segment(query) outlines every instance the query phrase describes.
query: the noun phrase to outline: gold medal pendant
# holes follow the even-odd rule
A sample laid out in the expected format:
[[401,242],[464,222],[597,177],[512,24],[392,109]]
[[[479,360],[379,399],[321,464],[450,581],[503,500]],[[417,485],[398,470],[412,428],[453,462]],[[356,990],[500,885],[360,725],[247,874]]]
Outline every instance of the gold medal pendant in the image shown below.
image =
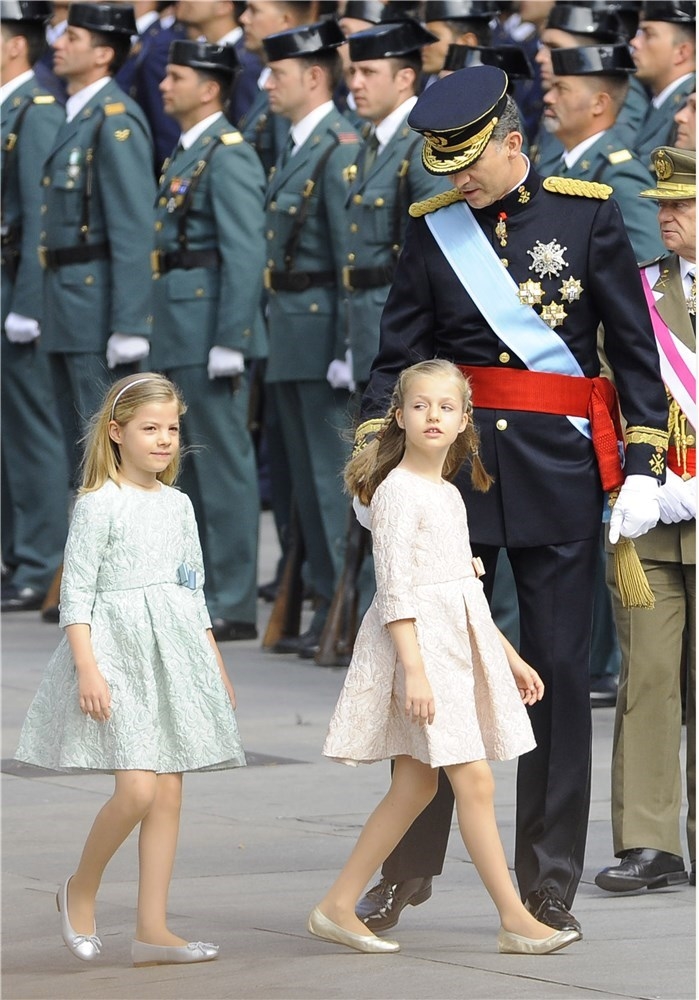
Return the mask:
[[495,227],[495,234],[501,245],[503,247],[507,246],[507,233],[506,224],[507,216],[505,212],[500,212],[498,215],[498,221]]

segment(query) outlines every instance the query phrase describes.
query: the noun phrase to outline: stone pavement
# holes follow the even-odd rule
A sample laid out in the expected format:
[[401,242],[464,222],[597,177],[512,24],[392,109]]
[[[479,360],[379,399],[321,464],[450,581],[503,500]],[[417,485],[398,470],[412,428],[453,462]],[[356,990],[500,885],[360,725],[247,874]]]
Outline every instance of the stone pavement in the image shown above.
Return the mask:
[[[306,916],[345,859],[363,822],[387,787],[388,765],[351,769],[321,759],[319,748],[345,671],[263,652],[258,642],[226,643],[221,647],[239,697],[238,719],[249,760],[248,768],[186,777],[180,844],[170,896],[171,928],[186,938],[218,941],[222,954],[216,962],[193,966],[131,967],[129,947],[134,924],[137,874],[136,838],[133,834],[108,867],[98,903],[98,928],[105,950],[96,964],[77,962],[62,945],[54,899],[57,886],[72,870],[93,817],[112,789],[110,776],[31,774],[11,761],[23,715],[60,632],[33,613],[2,615],[2,867],[2,996],[7,1000],[228,1000],[412,1000],[566,1000],[612,998],[679,1000],[695,997],[695,891],[689,887],[615,897],[596,888],[593,874],[612,860],[608,783],[614,710],[594,711],[593,797],[586,866],[574,909],[584,928],[585,939],[553,957],[500,956],[496,951],[497,916],[454,829],[444,871],[428,904],[405,911],[395,935],[403,947],[398,955],[364,956],[312,938],[305,930]],[[508,858],[513,857],[514,764],[495,764],[498,815]],[[276,556],[269,514],[264,515],[260,579],[269,580]],[[260,605],[262,626],[269,608]]]

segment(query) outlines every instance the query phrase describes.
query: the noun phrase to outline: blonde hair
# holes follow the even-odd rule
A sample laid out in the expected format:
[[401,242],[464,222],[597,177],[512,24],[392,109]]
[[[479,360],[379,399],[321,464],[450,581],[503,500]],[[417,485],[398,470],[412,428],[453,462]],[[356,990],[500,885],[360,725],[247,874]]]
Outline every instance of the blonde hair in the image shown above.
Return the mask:
[[471,479],[474,489],[485,493],[495,480],[486,472],[479,455],[479,435],[474,423],[470,384],[455,365],[444,359],[433,359],[416,364],[402,371],[393,390],[389,409],[383,421],[383,426],[367,444],[350,458],[344,470],[345,489],[368,507],[377,488],[391,470],[399,464],[405,451],[405,431],[397,423],[395,410],[403,410],[407,393],[411,384],[416,378],[429,376],[452,380],[459,390],[463,411],[468,417],[467,426],[450,446],[443,468],[443,477],[451,481],[468,458],[471,465]]
[[[109,425],[114,420],[121,428],[134,418],[138,409],[146,404],[176,402],[179,417],[186,413],[186,406],[176,386],[161,374],[146,372],[128,376],[114,383],[108,391],[102,405],[92,418],[85,439],[85,450],[82,464],[83,476],[80,494],[96,491],[109,479],[118,483],[120,460],[119,445],[109,436]],[[157,479],[167,485],[173,485],[179,472],[180,454],[179,449],[166,468],[157,475]]]

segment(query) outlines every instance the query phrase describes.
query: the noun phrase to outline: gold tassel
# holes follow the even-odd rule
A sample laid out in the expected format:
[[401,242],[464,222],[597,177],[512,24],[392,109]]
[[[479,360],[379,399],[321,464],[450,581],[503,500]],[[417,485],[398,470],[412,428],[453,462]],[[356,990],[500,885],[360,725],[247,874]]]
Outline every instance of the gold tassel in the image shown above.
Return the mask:
[[621,537],[614,550],[615,562],[615,577],[623,608],[642,608],[653,609],[655,605],[655,599],[642,566],[635,546],[632,539]]

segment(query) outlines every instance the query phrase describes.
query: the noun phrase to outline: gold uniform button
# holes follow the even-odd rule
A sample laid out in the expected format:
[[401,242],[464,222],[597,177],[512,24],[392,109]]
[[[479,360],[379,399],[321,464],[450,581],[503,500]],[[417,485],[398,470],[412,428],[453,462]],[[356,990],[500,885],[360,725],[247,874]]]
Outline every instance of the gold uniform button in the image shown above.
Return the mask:
[[317,303],[312,303],[309,308],[310,312],[315,313],[319,311],[319,307]]
[[375,207],[383,207],[385,203],[385,200],[380,197],[375,199],[374,203]]
[[267,265],[269,268],[273,268],[275,264],[275,261],[272,259],[268,259],[267,264]]
[[356,254],[352,252],[348,253],[347,257],[348,261],[353,262],[354,262],[356,258]]
[[243,338],[247,338],[251,336],[252,332],[250,329],[245,329],[242,334]]
[[355,233],[359,232],[359,227],[357,223],[352,223],[350,226],[350,232]]
[[297,212],[297,207],[293,205],[291,206],[290,206],[288,210],[288,214],[294,216]]
[[272,211],[276,211],[277,209],[277,203],[276,201],[272,201],[269,206],[270,210]]
[[353,197],[353,203],[358,205],[362,203],[363,200],[361,195],[357,194]]
[[205,293],[203,288],[197,288],[195,292],[195,296],[198,297],[203,297]]
[[496,423],[496,427],[499,431],[503,431],[507,429],[508,423],[506,419],[499,419]]
[[160,207],[164,207],[167,203],[167,199],[165,197],[161,197],[158,202],[158,203]]
[[48,209],[48,207],[46,204],[42,204],[40,211],[40,212],[42,215],[46,213]]
[[47,187],[51,185],[51,180],[49,176],[44,176],[42,182],[43,186]]
[[510,357],[509,353],[505,352],[501,352],[499,356],[499,360],[502,364],[506,364],[510,361]]
[[695,445],[695,436],[690,434],[691,435],[687,435],[686,440],[686,444],[690,447]]
[[91,286],[95,283],[95,279],[93,275],[87,275],[84,280],[85,285]]
[[155,231],[161,231],[163,227],[163,225],[162,221],[158,220],[154,223],[154,227]]
[[268,230],[266,234],[267,239],[270,240],[274,239],[275,234],[273,230]]

